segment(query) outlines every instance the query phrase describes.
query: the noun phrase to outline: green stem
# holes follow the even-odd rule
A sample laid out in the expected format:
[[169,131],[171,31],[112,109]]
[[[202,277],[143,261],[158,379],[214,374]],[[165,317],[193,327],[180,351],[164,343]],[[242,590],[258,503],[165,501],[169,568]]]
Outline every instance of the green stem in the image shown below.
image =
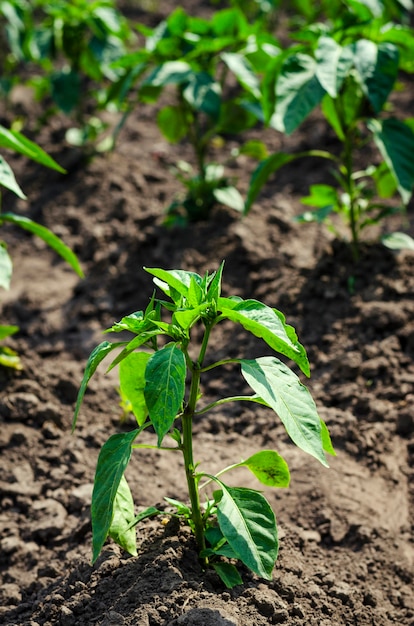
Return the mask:
[[[192,363],[191,370],[192,376],[188,402],[182,417],[182,448],[183,456],[192,514],[192,520],[194,527],[194,532],[199,552],[205,551],[204,522],[201,510],[198,486],[200,478],[195,472],[196,467],[194,461],[193,455],[192,424],[196,410],[196,406],[199,393],[201,370],[201,364],[205,356],[209,337],[212,325],[206,327],[199,355],[197,362]],[[204,567],[208,565],[208,559],[205,557],[200,557],[201,563]]]
[[353,162],[352,157],[353,144],[355,139],[355,133],[349,132],[346,136],[344,150],[344,154],[343,161],[345,169],[345,178],[346,192],[348,193],[350,205],[349,206],[350,212],[349,214],[352,239],[352,251],[354,262],[358,261],[359,257],[359,239],[358,218],[357,211],[358,211],[356,194],[355,191],[355,184],[352,173],[352,166]]

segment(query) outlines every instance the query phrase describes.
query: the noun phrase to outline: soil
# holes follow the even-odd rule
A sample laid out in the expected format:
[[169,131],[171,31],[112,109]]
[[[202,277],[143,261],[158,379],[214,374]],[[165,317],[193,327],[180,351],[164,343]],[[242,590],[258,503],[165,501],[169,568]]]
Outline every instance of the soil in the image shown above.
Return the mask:
[[[163,224],[165,208],[180,189],[168,166],[189,154],[188,145],[170,146],[162,140],[156,127],[153,108],[143,107],[131,116],[114,152],[86,160],[64,142],[65,119],[56,117],[34,135],[36,108],[25,89],[14,93],[14,110],[3,115],[3,124],[22,111],[29,112],[26,130],[69,171],[63,176],[16,157],[9,157],[29,202],[4,194],[4,208],[22,213],[53,229],[79,256],[86,278],[81,280],[41,242],[9,226],[2,229],[14,262],[12,288],[2,294],[2,323],[19,324],[20,332],[8,343],[20,352],[24,368],[21,372],[0,371],[0,435],[0,623],[10,625],[252,626],[275,624],[319,626],[414,626],[414,553],[413,530],[414,483],[414,251],[393,252],[376,243],[366,242],[359,263],[353,264],[348,245],[335,239],[321,226],[296,224],[292,218],[302,210],[299,200],[311,183],[323,181],[326,174],[315,161],[288,167],[270,181],[246,219],[223,207],[216,207],[209,221],[167,229]],[[331,433],[337,454],[327,469],[292,445],[271,410],[234,403],[204,415],[195,425],[195,456],[210,473],[263,449],[276,449],[287,459],[292,473],[288,490],[265,490],[279,524],[280,550],[272,581],[262,581],[242,568],[244,584],[228,591],[213,572],[202,572],[188,528],[155,517],[137,526],[139,555],[132,558],[109,540],[95,565],[91,565],[90,504],[95,465],[101,444],[113,433],[134,428],[134,420],[121,421],[116,374],[100,368],[90,384],[74,435],[70,433],[73,409],[86,360],[92,348],[102,340],[101,331],[126,314],[146,307],[153,286],[142,266],[186,269],[202,273],[216,269],[225,258],[223,293],[256,298],[283,311],[307,349],[313,376],[306,382]],[[133,456],[127,473],[138,511],[152,504],[165,509],[164,496],[186,499],[185,480],[181,461],[164,451],[143,450]],[[209,358],[268,355],[265,344],[225,325],[212,336]],[[316,115],[287,141],[272,131],[256,131],[275,151],[283,143],[292,150],[316,140],[319,148],[333,141]],[[203,389],[206,403],[241,387],[237,372],[227,371],[220,380],[207,379]],[[231,170],[245,192],[253,164],[240,158]],[[234,484],[259,487],[242,469],[227,479]],[[413,206],[409,207],[405,229],[413,235]],[[386,222],[385,229],[402,225]],[[229,147],[241,140],[231,137]]]

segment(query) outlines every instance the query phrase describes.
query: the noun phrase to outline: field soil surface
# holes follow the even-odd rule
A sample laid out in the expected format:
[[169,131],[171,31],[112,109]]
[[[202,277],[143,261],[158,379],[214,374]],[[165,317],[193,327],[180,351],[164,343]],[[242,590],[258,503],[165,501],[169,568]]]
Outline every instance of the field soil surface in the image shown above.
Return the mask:
[[[216,207],[209,221],[167,229],[163,224],[165,208],[181,190],[169,168],[178,158],[191,158],[187,144],[171,147],[158,135],[153,109],[144,106],[129,118],[114,152],[88,160],[64,142],[66,120],[56,117],[35,133],[36,106],[25,89],[14,92],[13,111],[3,112],[1,123],[10,123],[15,115],[28,114],[27,132],[69,171],[63,176],[19,158],[8,158],[29,200],[25,202],[5,193],[4,209],[20,212],[55,230],[78,254],[86,276],[82,281],[41,242],[11,227],[2,229],[15,265],[11,290],[1,294],[2,323],[19,324],[20,332],[8,343],[20,352],[24,368],[21,372],[0,371],[0,623],[11,626],[196,626],[264,626],[272,623],[293,626],[414,626],[414,571],[414,252],[393,252],[370,240],[381,233],[373,230],[357,264],[353,264],[349,249],[320,226],[296,224],[292,219],[302,211],[299,200],[311,183],[323,182],[328,175],[317,162],[295,164],[270,181],[246,219],[223,207]],[[244,584],[227,591],[214,573],[201,571],[190,532],[174,520],[150,519],[137,526],[139,555],[131,558],[109,540],[95,565],[91,565],[90,501],[99,448],[111,434],[135,428],[131,416],[122,423],[115,370],[106,376],[103,366],[91,381],[74,435],[70,433],[74,404],[88,354],[103,338],[102,331],[124,315],[145,308],[154,286],[142,267],[182,268],[202,273],[216,269],[224,258],[223,294],[255,298],[283,311],[307,350],[313,374],[307,384],[329,428],[337,454],[327,469],[293,446],[272,410],[246,403],[226,405],[200,417],[195,424],[195,457],[210,474],[263,449],[276,449],[286,458],[292,471],[289,490],[265,490],[279,522],[280,552],[272,581],[263,581],[242,569]],[[138,511],[150,505],[166,508],[163,497],[186,499],[185,477],[179,456],[156,450],[134,452],[127,474]],[[269,355],[265,344],[230,326],[220,324],[213,333],[208,359]],[[273,149],[336,146],[320,119],[316,116],[288,141],[270,130],[254,131]],[[231,369],[205,381],[203,402],[244,391],[239,372]],[[229,170],[245,193],[253,163],[240,158]],[[228,477],[230,484],[260,488],[247,471],[240,470]],[[404,227],[413,234],[412,206]],[[398,220],[384,225],[384,230],[403,227]],[[214,158],[224,158],[218,147]]]

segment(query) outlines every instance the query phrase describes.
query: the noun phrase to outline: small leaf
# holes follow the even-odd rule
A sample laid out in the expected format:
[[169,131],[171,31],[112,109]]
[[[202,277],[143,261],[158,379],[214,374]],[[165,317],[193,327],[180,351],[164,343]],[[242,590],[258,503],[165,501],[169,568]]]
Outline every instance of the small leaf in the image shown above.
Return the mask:
[[243,198],[238,190],[233,186],[228,186],[214,189],[213,194],[217,201],[222,204],[240,212],[243,212],[244,208],[244,202]]
[[189,77],[188,82],[183,91],[183,95],[185,99],[190,105],[194,109],[212,117],[214,120],[218,120],[220,114],[221,100],[221,88],[219,84],[212,79],[210,75],[204,72],[192,73]]
[[0,222],[5,221],[13,223],[30,232],[36,235],[42,239],[69,264],[82,279],[84,275],[76,256],[70,248],[58,237],[47,228],[25,217],[10,213],[0,214]]
[[370,40],[362,39],[349,46],[353,53],[355,66],[357,70],[363,91],[369,100],[376,113],[381,111],[394,85],[398,72],[399,59],[398,48],[392,44],[388,43],[377,44]]
[[4,367],[10,368],[19,371],[23,369],[23,366],[20,359],[18,355],[15,351],[8,347],[0,347],[0,365]]
[[91,511],[93,538],[93,563],[95,562],[101,551],[109,532],[113,518],[114,501],[122,478],[131,456],[132,444],[140,431],[138,429],[127,433],[120,433],[111,436],[102,447],[98,459],[95,475],[92,498]]
[[400,250],[405,249],[414,250],[414,239],[409,236],[408,234],[400,232],[395,232],[383,236],[380,241],[388,248],[395,250]]
[[184,354],[175,343],[170,343],[153,354],[149,360],[146,369],[144,394],[150,417],[158,438],[158,446],[160,446],[165,435],[172,425],[183,403],[185,389],[186,367]]
[[283,423],[288,434],[294,443],[300,448],[321,462],[324,466],[328,467],[323,448],[321,429],[321,422],[313,399],[307,388],[302,384],[297,376],[283,363],[275,357],[262,357],[254,360],[241,360],[242,374],[248,384],[277,414]]
[[123,475],[119,484],[118,489],[113,504],[113,518],[108,533],[111,538],[126,551],[133,556],[137,555],[135,530],[130,525],[134,518],[134,504],[131,492],[128,484],[124,475]]
[[170,143],[177,143],[186,136],[188,129],[187,119],[182,109],[177,106],[165,106],[157,113],[157,124],[163,134]]
[[98,366],[111,351],[124,343],[113,343],[106,341],[104,341],[93,349],[88,359],[81,384],[78,394],[72,424],[72,433],[76,426],[76,424],[80,408],[89,382],[96,370]]
[[0,286],[7,290],[10,288],[11,277],[13,268],[11,259],[6,247],[4,244],[0,243]]
[[227,588],[231,589],[238,585],[242,585],[243,581],[237,569],[233,564],[224,562],[213,562],[211,565],[215,570],[221,580]]
[[170,287],[184,297],[187,297],[192,275],[200,285],[202,281],[202,277],[195,273],[182,270],[165,270],[158,268],[150,268],[144,267],[144,270],[156,277],[165,284],[162,288],[159,282],[154,281],[157,285],[161,287],[166,294],[170,296],[171,292]]
[[2,340],[14,334],[19,331],[19,327],[15,325],[0,325],[0,340]]
[[222,489],[221,498],[217,505],[217,518],[220,529],[237,556],[246,566],[260,577],[271,580],[274,566],[278,553],[278,542],[276,520],[273,512],[268,502],[260,492],[244,488],[232,488],[215,479]]
[[333,447],[329,432],[327,427],[324,421],[321,419],[320,421],[322,442],[324,451],[332,456],[336,456],[336,453]]
[[18,184],[15,178],[14,174],[12,170],[8,164],[2,156],[0,156],[0,185],[6,188],[15,193],[18,197],[22,199],[26,199],[25,195]]
[[338,205],[337,191],[335,188],[329,185],[318,184],[310,186],[311,195],[306,197],[301,198],[301,202],[304,204],[322,208],[330,206],[332,207]]
[[221,292],[221,287],[222,275],[224,267],[224,261],[222,261],[218,270],[214,274],[214,276],[209,286],[207,294],[207,298],[208,302],[215,302],[217,305]]
[[276,451],[270,450],[264,450],[253,455],[246,460],[238,464],[237,467],[245,466],[251,471],[262,484],[271,487],[288,487],[290,482],[290,475],[288,466],[285,460]]
[[148,414],[148,410],[146,406],[144,394],[145,378],[145,371],[147,363],[150,358],[150,354],[143,352],[133,352],[121,361],[119,372],[120,385],[123,396],[130,402],[133,413],[139,426],[143,424]]
[[155,68],[145,80],[142,86],[163,87],[170,84],[179,84],[187,81],[193,73],[190,65],[182,61],[168,61],[163,64]]

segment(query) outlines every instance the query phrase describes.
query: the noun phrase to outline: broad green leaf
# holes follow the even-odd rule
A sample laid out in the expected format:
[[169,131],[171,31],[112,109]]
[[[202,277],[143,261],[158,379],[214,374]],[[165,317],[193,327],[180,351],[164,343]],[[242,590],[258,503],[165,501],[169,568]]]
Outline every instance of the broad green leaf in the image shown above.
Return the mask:
[[143,424],[148,414],[144,396],[145,376],[145,372],[146,366],[151,355],[145,352],[133,352],[120,362],[119,377],[121,390],[124,396],[130,403],[135,417],[139,426]]
[[259,99],[261,95],[259,81],[258,77],[249,61],[246,57],[239,53],[224,52],[220,55],[224,62],[235,75],[242,86],[256,98]]
[[25,195],[18,184],[15,178],[14,174],[12,170],[4,158],[0,155],[0,185],[6,188],[15,193],[18,197],[22,199],[26,199]]
[[409,126],[394,118],[389,118],[384,120],[370,119],[367,123],[368,128],[373,134],[374,140],[384,160],[391,171],[397,183],[397,187],[404,204],[408,204],[412,194],[414,183],[414,133]]
[[45,166],[63,173],[66,173],[64,169],[56,163],[56,161],[45,152],[35,143],[26,138],[25,136],[18,132],[13,130],[9,130],[0,125],[0,146],[17,152]]
[[160,110],[157,115],[157,123],[162,133],[170,143],[176,143],[185,137],[188,131],[188,125],[186,115],[180,106],[166,106]]
[[268,502],[260,492],[244,488],[232,488],[215,479],[221,488],[221,498],[217,505],[217,520],[223,534],[239,559],[251,570],[259,576],[268,580],[272,579],[272,573],[278,552],[278,542],[276,521],[275,516]]
[[317,63],[312,57],[300,53],[289,56],[284,62],[276,84],[276,109],[270,120],[270,126],[276,130],[290,134],[299,126],[324,96],[325,92],[316,75]]
[[18,332],[19,328],[18,326],[14,325],[0,325],[0,341]]
[[193,309],[189,309],[180,311],[176,311],[173,315],[173,321],[176,321],[183,330],[188,330],[193,324],[197,319],[199,319],[209,306],[207,302],[198,306]]
[[69,264],[82,279],[84,275],[77,258],[73,251],[58,237],[47,228],[25,217],[10,213],[0,214],[0,224],[4,221],[10,222],[34,234],[42,239]]
[[275,411],[283,423],[288,434],[294,443],[300,448],[320,461],[324,466],[328,467],[323,447],[321,428],[321,422],[313,399],[307,388],[303,385],[297,376],[283,363],[275,357],[262,357],[257,359],[240,361],[242,374],[246,381],[253,390],[257,394]]
[[212,566],[225,586],[230,589],[238,585],[242,585],[243,581],[238,571],[234,565],[230,563],[226,562],[212,562]]
[[133,556],[137,556],[135,527],[129,527],[134,518],[134,503],[129,486],[124,475],[122,475],[113,503],[113,518],[108,533],[111,538],[126,551]]
[[243,212],[244,208],[244,202],[243,198],[238,190],[233,186],[225,187],[214,189],[213,194],[217,201],[222,204],[240,212]]
[[195,307],[199,306],[202,302],[204,298],[203,290],[199,282],[195,280],[194,276],[191,276],[190,284],[189,286],[187,299],[190,306]]
[[145,80],[143,86],[162,87],[171,84],[179,84],[187,81],[194,73],[189,64],[183,61],[168,61],[163,64],[155,68]]
[[170,343],[153,354],[149,360],[146,369],[144,394],[151,421],[158,437],[158,446],[160,446],[165,435],[172,425],[183,403],[185,389],[186,367],[184,354],[175,343]]
[[143,269],[160,280],[154,281],[167,295],[171,296],[171,288],[184,297],[188,297],[188,290],[191,280],[192,275],[195,280],[201,284],[202,280],[201,276],[195,273],[182,270],[165,270],[158,268],[149,268],[145,267]]
[[261,338],[274,350],[292,359],[308,377],[310,375],[309,364],[304,347],[298,341],[293,328],[288,326],[284,322],[283,316],[278,315],[275,310],[258,301],[252,299],[239,302],[232,308],[221,307],[221,315],[224,317],[242,325],[245,329],[256,336]]
[[369,100],[375,112],[379,113],[382,109],[394,85],[398,72],[399,59],[398,48],[392,44],[384,43],[378,45],[371,41],[365,39],[361,39],[350,46],[354,56],[354,63],[358,73],[363,91]]
[[14,369],[19,371],[23,369],[23,366],[20,359],[18,355],[15,351],[8,347],[0,347],[0,365],[9,368]]
[[221,100],[221,88],[219,84],[212,79],[210,75],[204,72],[193,73],[189,76],[188,81],[183,91],[183,95],[185,99],[190,105],[194,109],[207,115],[211,116],[214,120],[218,120],[220,114]]
[[288,466],[283,457],[273,450],[264,450],[251,456],[246,460],[238,464],[237,467],[247,467],[256,477],[262,484],[271,487],[288,487],[290,482],[290,474]]
[[10,285],[12,273],[12,261],[5,245],[0,242],[0,286],[7,290],[10,288]]
[[72,433],[76,426],[77,419],[82,402],[89,382],[96,370],[98,366],[111,351],[121,345],[125,345],[122,343],[112,343],[105,340],[93,349],[88,359],[81,384],[78,394],[72,424]]
[[414,239],[405,233],[399,232],[395,232],[383,236],[380,241],[388,248],[396,250],[400,250],[405,249],[414,250]]
[[131,432],[112,435],[101,448],[96,468],[92,498],[91,511],[93,538],[93,564],[98,558],[108,534],[112,523],[114,510],[114,501],[122,478],[131,456],[132,444],[140,431],[137,429]]

